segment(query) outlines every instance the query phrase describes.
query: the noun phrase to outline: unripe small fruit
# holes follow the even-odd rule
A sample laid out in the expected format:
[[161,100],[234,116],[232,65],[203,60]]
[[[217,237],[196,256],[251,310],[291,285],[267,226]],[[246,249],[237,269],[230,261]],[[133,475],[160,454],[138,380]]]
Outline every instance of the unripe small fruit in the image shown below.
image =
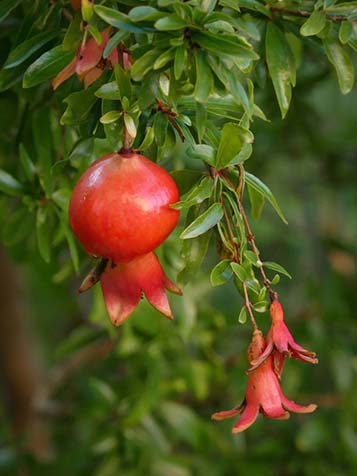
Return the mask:
[[124,263],[152,251],[160,245],[174,229],[178,221],[179,212],[169,206],[179,200],[179,194],[175,182],[165,170],[145,157],[134,152],[127,153],[113,153],[95,161],[83,174],[74,188],[70,202],[69,213],[70,224],[75,235],[83,245],[88,254],[108,258],[117,263]]

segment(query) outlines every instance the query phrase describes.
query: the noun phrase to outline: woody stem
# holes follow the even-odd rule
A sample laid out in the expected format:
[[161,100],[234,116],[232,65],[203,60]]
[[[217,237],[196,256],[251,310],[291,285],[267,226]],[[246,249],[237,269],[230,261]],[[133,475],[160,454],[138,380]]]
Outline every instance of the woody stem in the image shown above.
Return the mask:
[[[224,215],[231,241],[232,247],[234,253],[233,260],[234,262],[239,263],[240,259],[239,258],[239,251],[238,246],[234,238],[234,234],[228,214],[222,195],[219,199],[223,209]],[[255,330],[259,330],[252,310],[252,306],[249,297],[246,284],[244,280],[242,283],[243,292],[244,296],[245,306],[254,329]]]

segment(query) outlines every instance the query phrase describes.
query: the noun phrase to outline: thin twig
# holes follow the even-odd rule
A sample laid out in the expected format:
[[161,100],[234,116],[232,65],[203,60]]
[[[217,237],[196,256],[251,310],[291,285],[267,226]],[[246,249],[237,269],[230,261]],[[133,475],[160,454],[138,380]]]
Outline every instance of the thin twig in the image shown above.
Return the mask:
[[253,326],[254,330],[258,330],[258,326],[254,317],[253,311],[252,310],[252,306],[249,297],[247,289],[247,286],[245,281],[242,282],[243,294],[244,292],[245,307],[247,311]]
[[[273,12],[279,13],[286,14],[299,17],[308,18],[312,15],[312,12],[310,12],[302,10],[295,10],[282,7],[277,7],[273,6],[269,8]],[[337,22],[349,21],[353,23],[357,24],[357,20],[351,20],[346,17],[335,15],[330,14],[325,10],[321,10],[321,11],[326,17],[329,20]]]

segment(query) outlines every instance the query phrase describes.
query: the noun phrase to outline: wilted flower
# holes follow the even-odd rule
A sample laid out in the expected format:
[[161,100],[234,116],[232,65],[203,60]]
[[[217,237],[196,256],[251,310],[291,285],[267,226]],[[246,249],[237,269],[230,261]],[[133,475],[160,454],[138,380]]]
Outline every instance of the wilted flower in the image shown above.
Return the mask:
[[318,360],[315,353],[304,348],[295,342],[284,321],[284,316],[283,309],[279,301],[274,300],[270,306],[270,313],[272,324],[267,336],[267,345],[263,353],[257,358],[252,361],[249,370],[249,372],[254,370],[264,363],[267,358],[273,353],[274,368],[278,376],[280,377],[285,356],[292,357],[305,362],[316,364]]
[[[241,415],[239,420],[232,430],[233,433],[239,433],[245,430],[253,424],[258,416],[260,411],[264,417],[276,419],[286,419],[290,416],[289,411],[300,413],[311,413],[316,409],[316,405],[312,404],[305,406],[299,405],[292,401],[287,399],[282,392],[278,378],[273,369],[272,357],[270,354],[260,366],[249,374],[245,397],[242,404],[230,410],[218,412],[212,415],[212,419],[217,420],[221,420],[239,415]],[[260,330],[254,330],[252,341],[248,349],[248,360],[250,364],[259,358],[266,346],[266,342]]]
[[79,79],[84,82],[85,88],[89,86],[101,76],[106,66],[109,65],[112,69],[116,63],[118,65],[118,50],[115,48],[106,59],[102,58],[103,52],[109,41],[109,34],[110,28],[106,28],[101,34],[102,41],[99,45],[94,38],[90,38],[85,44],[85,45],[78,48],[76,55],[70,63],[53,79],[52,84],[54,90],[58,87],[71,76],[76,73]]

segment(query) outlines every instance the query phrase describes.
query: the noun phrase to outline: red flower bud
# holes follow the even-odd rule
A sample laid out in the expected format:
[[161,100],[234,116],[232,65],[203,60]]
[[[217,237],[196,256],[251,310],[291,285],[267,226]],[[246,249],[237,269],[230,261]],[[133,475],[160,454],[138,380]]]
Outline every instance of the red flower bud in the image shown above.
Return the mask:
[[251,366],[248,371],[250,372],[256,369],[265,362],[265,361],[272,353],[274,358],[274,368],[278,376],[280,377],[285,356],[292,357],[305,362],[316,364],[318,360],[315,353],[304,348],[295,342],[284,321],[284,316],[283,309],[279,301],[276,300],[272,302],[270,309],[270,313],[272,324],[267,336],[267,345],[263,353],[258,358],[251,360]]
[[[212,415],[212,419],[217,420],[221,420],[241,415],[239,420],[232,430],[233,433],[239,433],[245,430],[253,424],[258,416],[259,412],[265,417],[275,419],[286,419],[290,416],[289,411],[300,413],[312,413],[317,407],[313,404],[303,406],[299,405],[292,401],[287,399],[282,392],[279,381],[275,372],[274,373],[272,356],[270,354],[261,365],[249,374],[245,397],[242,404],[230,410],[218,412]],[[258,359],[266,349],[266,342],[260,330],[254,331],[252,341],[248,349],[248,360],[250,364]]]

